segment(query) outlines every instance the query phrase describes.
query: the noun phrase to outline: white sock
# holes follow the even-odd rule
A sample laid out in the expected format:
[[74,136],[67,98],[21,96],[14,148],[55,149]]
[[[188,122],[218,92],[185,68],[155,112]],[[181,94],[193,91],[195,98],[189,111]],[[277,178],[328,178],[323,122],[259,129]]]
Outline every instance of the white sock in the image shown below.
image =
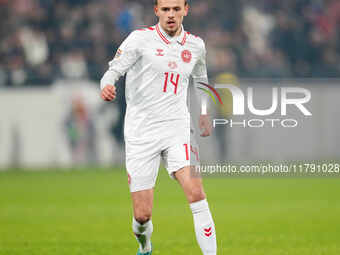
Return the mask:
[[197,240],[200,247],[204,255],[216,255],[217,250],[216,237],[215,228],[213,220],[210,211],[207,200],[205,199],[200,201],[192,203],[190,205],[193,215],[195,231]]
[[145,223],[143,224],[141,224],[135,220],[134,216],[132,225],[133,231],[138,242],[140,246],[139,248],[142,253],[150,252],[151,250],[151,237],[153,230],[153,225],[151,219]]

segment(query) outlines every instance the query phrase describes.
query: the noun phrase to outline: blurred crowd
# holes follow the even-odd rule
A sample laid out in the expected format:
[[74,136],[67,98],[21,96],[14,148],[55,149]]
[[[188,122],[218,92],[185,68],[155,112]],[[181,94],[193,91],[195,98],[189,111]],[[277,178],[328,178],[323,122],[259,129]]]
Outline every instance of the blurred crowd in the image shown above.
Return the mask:
[[[340,76],[340,0],[255,0],[190,0],[191,7],[189,16],[184,19],[185,29],[203,38],[206,42],[209,74],[213,76],[222,72],[229,72],[241,77],[271,78],[316,77],[331,78]],[[107,64],[124,38],[134,29],[155,24],[157,20],[153,13],[153,0],[4,0],[0,0],[0,86],[49,85],[60,79],[72,79],[85,78],[98,81],[107,68]]]

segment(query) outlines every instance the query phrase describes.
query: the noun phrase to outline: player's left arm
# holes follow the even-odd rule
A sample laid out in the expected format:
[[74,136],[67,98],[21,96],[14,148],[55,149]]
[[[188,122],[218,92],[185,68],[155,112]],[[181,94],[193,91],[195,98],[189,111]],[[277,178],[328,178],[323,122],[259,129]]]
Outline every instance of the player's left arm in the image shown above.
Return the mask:
[[208,104],[208,95],[201,90],[198,89],[199,83],[200,82],[204,82],[202,83],[208,84],[208,80],[206,62],[206,51],[204,43],[202,39],[201,52],[200,56],[195,66],[192,73],[193,83],[194,89],[200,100],[201,105],[200,103],[201,111],[199,121],[199,127],[201,131],[201,136],[204,137],[210,136],[212,132],[212,127],[210,119],[210,117],[207,110]]

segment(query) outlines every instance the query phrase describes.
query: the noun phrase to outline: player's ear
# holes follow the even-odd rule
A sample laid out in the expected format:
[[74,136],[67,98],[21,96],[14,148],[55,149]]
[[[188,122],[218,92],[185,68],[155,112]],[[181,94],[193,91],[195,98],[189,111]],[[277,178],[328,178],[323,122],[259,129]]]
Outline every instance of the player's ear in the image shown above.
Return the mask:
[[184,13],[185,11],[184,16],[187,16],[189,11],[189,4],[187,3],[185,4]]
[[156,5],[154,5],[154,12],[157,17],[159,17],[158,12],[158,6]]

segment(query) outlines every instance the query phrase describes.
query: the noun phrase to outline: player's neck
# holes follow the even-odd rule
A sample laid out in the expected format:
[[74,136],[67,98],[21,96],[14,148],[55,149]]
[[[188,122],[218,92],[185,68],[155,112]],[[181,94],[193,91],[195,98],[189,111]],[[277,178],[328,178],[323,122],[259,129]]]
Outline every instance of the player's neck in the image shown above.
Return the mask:
[[176,37],[180,35],[181,35],[182,31],[182,25],[176,30],[178,31],[175,31],[172,33],[166,30],[160,25],[160,26],[165,33],[169,36],[172,37]]

